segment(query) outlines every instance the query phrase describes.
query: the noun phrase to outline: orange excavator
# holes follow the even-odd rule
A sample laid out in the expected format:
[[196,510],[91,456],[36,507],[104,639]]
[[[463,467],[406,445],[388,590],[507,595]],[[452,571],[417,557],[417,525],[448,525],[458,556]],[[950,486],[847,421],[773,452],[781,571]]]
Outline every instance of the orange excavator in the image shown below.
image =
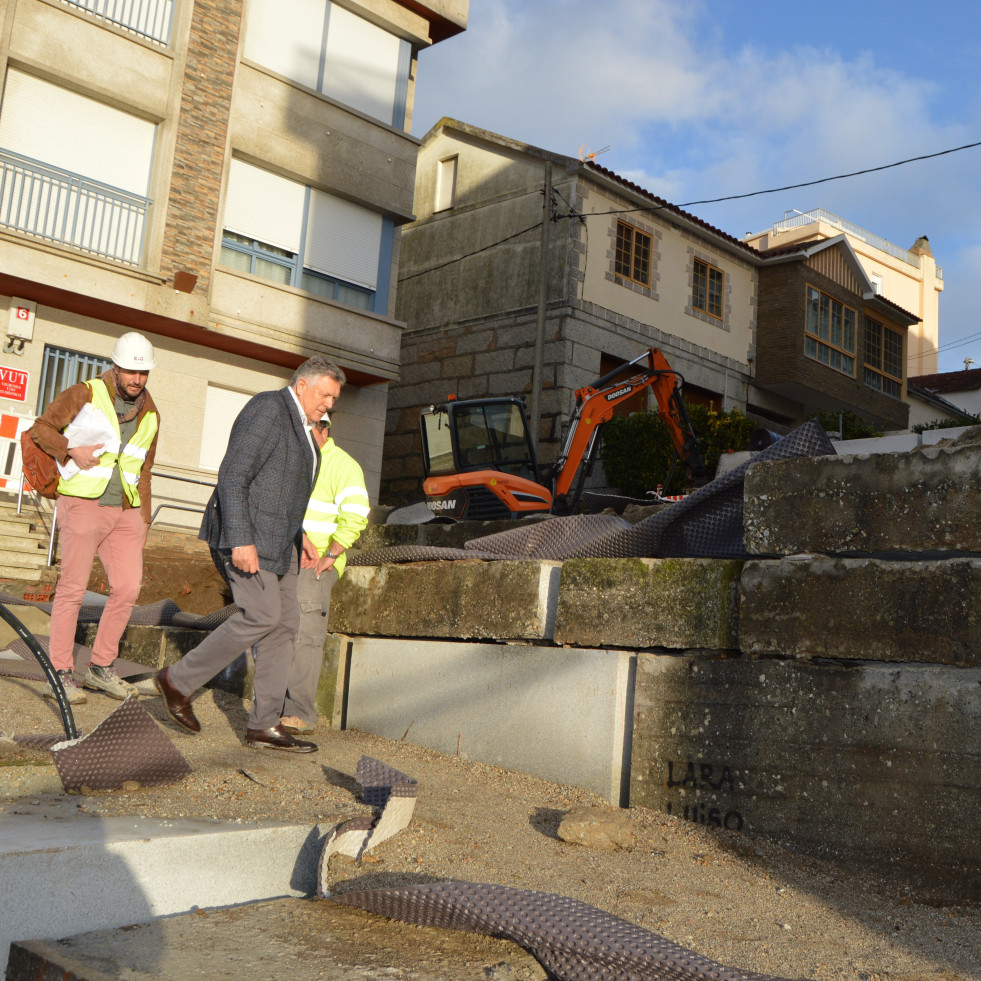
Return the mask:
[[[672,369],[659,349],[653,348],[575,392],[575,407],[559,457],[549,470],[547,486],[539,482],[539,469],[522,399],[511,397],[459,400],[452,398],[423,410],[420,421],[425,476],[423,485],[427,503],[435,517],[477,520],[512,518],[541,513],[566,514],[574,512],[597,453],[602,427],[613,415],[616,407],[642,390],[652,389],[675,448],[675,460],[661,490],[666,494],[677,463],[682,461],[697,482],[705,478],[700,442],[694,434],[681,393],[682,377]],[[633,367],[638,371],[624,380],[623,374]]]

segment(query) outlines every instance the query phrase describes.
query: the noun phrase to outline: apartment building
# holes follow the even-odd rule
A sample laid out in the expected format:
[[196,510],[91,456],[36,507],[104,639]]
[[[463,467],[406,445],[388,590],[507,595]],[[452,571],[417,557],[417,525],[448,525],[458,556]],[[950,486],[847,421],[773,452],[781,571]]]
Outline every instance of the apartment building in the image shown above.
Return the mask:
[[875,291],[915,315],[916,323],[909,328],[907,344],[908,373],[913,376],[936,373],[938,362],[939,319],[939,296],[944,287],[942,269],[935,261],[927,236],[919,236],[909,249],[899,246],[824,209],[817,208],[806,212],[790,212],[768,229],[745,237],[745,242],[764,252],[845,236]]
[[207,491],[188,480],[214,480],[232,420],[249,396],[283,385],[297,365],[313,354],[324,353],[341,364],[350,379],[334,417],[338,438],[362,463],[373,496],[377,491],[388,384],[398,375],[401,326],[394,313],[400,227],[411,218],[418,141],[410,133],[418,53],[466,29],[468,0],[127,0],[0,0],[2,93],[0,101],[0,317],[7,335],[0,361],[0,412],[32,418],[61,388],[104,371],[115,337],[135,328],[150,337],[158,357],[149,385],[163,416],[153,491],[157,500],[173,505],[167,521],[197,521],[176,509],[200,501]]

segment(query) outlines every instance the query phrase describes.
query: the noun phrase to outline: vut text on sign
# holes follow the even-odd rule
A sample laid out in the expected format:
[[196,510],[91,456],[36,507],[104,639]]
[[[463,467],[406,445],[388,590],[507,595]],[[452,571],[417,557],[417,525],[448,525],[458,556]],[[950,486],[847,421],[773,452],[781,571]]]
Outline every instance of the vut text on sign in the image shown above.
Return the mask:
[[0,366],[0,398],[23,402],[26,401],[29,374],[27,371]]

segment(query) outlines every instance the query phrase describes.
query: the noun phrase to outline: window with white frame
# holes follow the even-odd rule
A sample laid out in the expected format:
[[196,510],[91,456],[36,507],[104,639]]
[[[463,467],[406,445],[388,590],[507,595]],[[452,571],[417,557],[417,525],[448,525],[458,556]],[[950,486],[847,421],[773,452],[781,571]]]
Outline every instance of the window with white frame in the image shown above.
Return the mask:
[[360,112],[399,128],[405,125],[411,47],[409,43],[348,10],[328,0],[290,0],[290,17],[284,17],[282,0],[251,0],[247,8],[245,57],[305,86],[316,90]]
[[234,158],[230,168],[221,255],[222,264],[286,285],[290,285],[327,298],[384,314],[387,310],[388,278],[394,225],[392,221],[371,210]]
[[434,211],[438,212],[454,208],[458,163],[458,156],[453,156],[437,162],[437,175],[436,198]]
[[28,234],[136,265],[141,260],[156,128],[153,123],[11,67],[6,74],[0,117],[0,223]]

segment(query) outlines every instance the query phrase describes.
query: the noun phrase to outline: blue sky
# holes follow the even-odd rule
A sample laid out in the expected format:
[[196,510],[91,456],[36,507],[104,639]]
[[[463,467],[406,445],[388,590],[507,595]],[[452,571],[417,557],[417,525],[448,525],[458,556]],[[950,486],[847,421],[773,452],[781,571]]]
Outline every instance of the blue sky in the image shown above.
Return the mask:
[[[412,133],[420,137],[444,115],[570,156],[610,146],[597,162],[677,204],[816,180],[981,141],[981,7],[970,3],[860,0],[813,3],[760,0],[471,0],[468,31],[421,53]],[[927,235],[946,284],[940,299],[940,370],[959,370],[968,356],[981,368],[981,320],[972,296],[981,279],[981,151],[980,147],[880,172],[786,192],[690,208],[694,214],[734,236],[764,230],[790,210],[826,209],[907,249],[921,235]]]

